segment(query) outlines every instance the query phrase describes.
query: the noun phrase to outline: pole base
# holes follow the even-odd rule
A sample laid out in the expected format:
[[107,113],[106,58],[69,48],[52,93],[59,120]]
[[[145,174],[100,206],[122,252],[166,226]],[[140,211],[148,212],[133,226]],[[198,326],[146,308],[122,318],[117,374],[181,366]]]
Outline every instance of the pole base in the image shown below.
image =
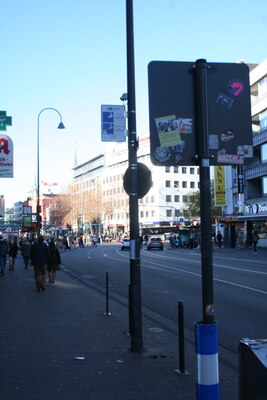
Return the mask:
[[174,370],[176,374],[181,375],[187,375],[187,376],[191,374],[187,371],[182,372],[178,369],[176,369]]

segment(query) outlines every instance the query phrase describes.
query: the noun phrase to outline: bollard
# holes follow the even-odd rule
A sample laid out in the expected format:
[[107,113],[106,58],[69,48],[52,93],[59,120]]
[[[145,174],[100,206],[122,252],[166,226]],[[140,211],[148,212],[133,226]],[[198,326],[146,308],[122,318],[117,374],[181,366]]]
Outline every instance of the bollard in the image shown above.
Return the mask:
[[106,313],[103,315],[109,316],[112,314],[109,311],[109,275],[107,271],[106,274]]
[[197,400],[219,400],[220,397],[219,392],[219,382],[218,359],[218,350],[217,327],[216,323],[210,324],[204,324],[201,322],[196,322],[195,325],[196,345],[196,349],[198,369],[197,390]]
[[179,369],[175,369],[175,372],[181,375],[189,375],[189,374],[185,369],[185,354],[184,333],[184,311],[183,302],[179,300],[178,305],[178,326],[179,356]]

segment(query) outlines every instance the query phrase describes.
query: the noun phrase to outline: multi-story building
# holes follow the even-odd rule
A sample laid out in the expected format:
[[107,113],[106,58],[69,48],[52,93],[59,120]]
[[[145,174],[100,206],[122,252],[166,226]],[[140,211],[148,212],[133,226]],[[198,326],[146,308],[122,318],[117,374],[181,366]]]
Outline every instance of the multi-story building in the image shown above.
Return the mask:
[[[145,164],[151,170],[153,183],[148,193],[139,202],[139,223],[141,232],[152,228],[160,230],[163,226],[167,230],[171,231],[173,227],[179,224],[183,221],[183,211],[185,207],[186,196],[199,188],[199,171],[198,167],[160,167],[152,165],[150,158],[150,144],[149,137],[143,137],[139,139],[138,162]],[[102,219],[105,231],[111,233],[125,233],[129,232],[128,196],[125,192],[123,186],[123,177],[128,165],[128,151],[127,144],[111,145],[105,154],[105,168],[103,178],[103,212]]]
[[221,221],[224,224],[226,244],[232,247],[238,246],[243,247],[251,244],[252,231],[256,229],[260,237],[259,246],[267,247],[267,59],[260,64],[250,66],[251,104],[252,125],[253,137],[253,162],[243,168],[243,195],[238,188],[239,173],[237,167],[225,167],[226,172],[227,192],[227,205],[224,209],[224,215]]

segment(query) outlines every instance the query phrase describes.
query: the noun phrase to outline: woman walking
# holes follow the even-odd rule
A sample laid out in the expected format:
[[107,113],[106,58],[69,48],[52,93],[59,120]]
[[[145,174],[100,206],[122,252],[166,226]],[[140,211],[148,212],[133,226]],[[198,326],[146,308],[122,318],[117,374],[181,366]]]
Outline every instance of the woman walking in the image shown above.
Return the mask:
[[30,255],[31,263],[34,267],[34,272],[36,284],[36,288],[38,292],[41,290],[45,291],[45,286],[46,274],[49,257],[49,251],[48,247],[44,242],[44,238],[41,234],[38,238],[38,241],[33,244],[30,251]]
[[15,237],[11,237],[9,241],[9,263],[10,261],[9,271],[14,271],[15,260],[16,260],[17,255],[18,251],[17,238]]
[[29,241],[26,237],[25,239],[21,244],[20,249],[21,247],[21,253],[23,257],[24,260],[25,270],[26,268],[27,270],[30,257],[30,252],[31,246]]
[[54,283],[55,281],[56,275],[56,271],[59,271],[60,269],[61,259],[59,251],[57,247],[56,246],[54,241],[51,241],[49,244],[49,248],[50,254],[48,264],[48,269],[49,283]]

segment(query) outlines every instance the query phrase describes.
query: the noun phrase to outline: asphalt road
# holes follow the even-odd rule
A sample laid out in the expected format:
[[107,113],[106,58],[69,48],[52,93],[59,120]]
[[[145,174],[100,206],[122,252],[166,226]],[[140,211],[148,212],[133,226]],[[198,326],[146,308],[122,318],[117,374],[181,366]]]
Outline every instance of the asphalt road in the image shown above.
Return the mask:
[[[223,249],[213,254],[214,278],[215,316],[218,327],[219,345],[223,360],[231,366],[237,374],[238,368],[238,347],[240,339],[247,337],[253,339],[267,337],[267,310],[266,306],[267,294],[267,262],[254,256],[252,252],[246,253],[231,252]],[[153,312],[154,317],[168,329],[175,331],[177,324],[177,301],[181,299],[184,303],[186,332],[185,339],[194,342],[194,322],[202,319],[201,259],[200,251],[190,250],[170,249],[166,242],[164,251],[153,250],[148,252],[144,247],[141,253],[142,283],[142,302],[144,309]],[[129,277],[129,250],[121,251],[119,245],[103,245],[96,247],[76,248],[71,251],[62,252],[62,262],[69,273],[100,290],[105,289],[105,273],[109,273],[110,294],[122,300],[127,306]]]

